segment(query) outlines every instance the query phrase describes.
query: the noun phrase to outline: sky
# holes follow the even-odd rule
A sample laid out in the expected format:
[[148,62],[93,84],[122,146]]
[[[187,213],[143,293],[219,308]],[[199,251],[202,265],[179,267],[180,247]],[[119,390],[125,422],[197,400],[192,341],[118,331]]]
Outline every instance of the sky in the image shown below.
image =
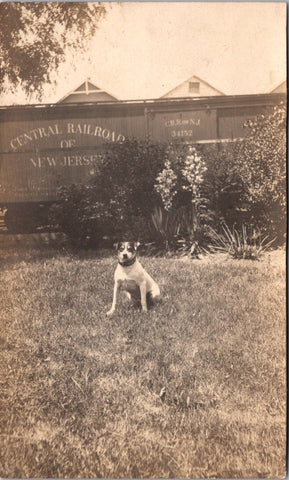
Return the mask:
[[[196,2],[128,2],[116,3],[107,3],[107,13],[105,18],[100,21],[98,31],[90,43],[88,51],[80,55],[68,54],[66,62],[54,76],[57,85],[46,87],[43,103],[55,102],[76,88],[88,77],[97,86],[106,90],[120,100],[133,99],[158,98],[192,76],[196,75],[227,95],[267,93],[286,79],[286,3],[266,2],[226,2],[222,3]],[[26,103],[27,99],[21,93],[14,95],[6,95],[1,104],[18,103]]]

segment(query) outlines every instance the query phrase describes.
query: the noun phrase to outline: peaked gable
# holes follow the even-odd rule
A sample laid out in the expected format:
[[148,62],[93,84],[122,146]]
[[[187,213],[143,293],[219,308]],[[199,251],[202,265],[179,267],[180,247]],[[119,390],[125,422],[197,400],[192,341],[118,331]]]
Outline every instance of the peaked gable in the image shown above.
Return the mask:
[[90,82],[88,81],[86,81],[79,86],[79,87],[74,90],[74,92],[86,92],[87,89],[89,91],[94,90],[100,90],[99,88]]
[[72,91],[70,92],[56,103],[78,103],[102,101],[118,101],[118,99],[106,91],[98,87],[92,83],[87,79],[82,84]]
[[210,96],[225,95],[225,94],[211,85],[207,82],[200,78],[194,75],[171,90],[161,97],[162,98],[185,97],[193,97]]
[[271,91],[269,92],[272,93],[286,93],[287,91],[287,82],[285,79],[283,82],[276,87]]

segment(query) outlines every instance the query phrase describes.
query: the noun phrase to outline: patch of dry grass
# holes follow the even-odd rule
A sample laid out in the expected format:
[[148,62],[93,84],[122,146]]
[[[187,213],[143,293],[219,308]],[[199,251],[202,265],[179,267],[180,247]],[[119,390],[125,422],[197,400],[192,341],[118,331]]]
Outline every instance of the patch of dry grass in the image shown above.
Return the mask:
[[[142,263],[159,283],[163,294],[163,302],[144,316],[122,300],[114,317],[106,319],[105,314],[111,302],[115,261],[112,257],[85,254],[81,257],[47,251],[8,250],[2,257],[1,288],[1,362],[2,368],[1,465],[0,476],[5,477],[156,477],[282,477],[285,473],[286,439],[286,396],[285,373],[286,363],[285,280],[284,253],[282,263],[267,256],[260,262],[226,260],[194,261],[160,258],[142,258]],[[164,387],[167,393],[160,399],[160,392]]]

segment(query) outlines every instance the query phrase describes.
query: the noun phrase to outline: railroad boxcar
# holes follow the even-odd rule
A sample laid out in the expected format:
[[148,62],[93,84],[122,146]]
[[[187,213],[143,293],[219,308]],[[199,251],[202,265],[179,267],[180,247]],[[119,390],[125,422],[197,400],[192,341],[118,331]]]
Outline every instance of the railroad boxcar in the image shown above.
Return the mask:
[[109,102],[70,104],[35,105],[0,107],[0,207],[5,210],[5,224],[11,232],[31,231],[46,221],[48,207],[57,200],[57,188],[63,185],[88,182],[93,174],[101,152],[111,144],[117,144],[129,138],[144,139],[147,135],[154,141],[167,142],[208,143],[234,140],[244,136],[243,124],[247,120],[255,117],[286,98],[284,94],[266,94],[262,95],[228,96]]

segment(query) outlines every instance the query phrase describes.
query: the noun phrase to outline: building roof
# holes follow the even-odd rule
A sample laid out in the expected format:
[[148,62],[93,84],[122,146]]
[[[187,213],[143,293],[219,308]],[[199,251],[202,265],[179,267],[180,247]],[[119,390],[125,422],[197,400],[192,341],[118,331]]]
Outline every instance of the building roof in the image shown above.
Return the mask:
[[287,91],[287,82],[285,79],[282,83],[277,85],[274,89],[269,92],[271,93],[286,93]]
[[101,89],[91,82],[88,77],[84,82],[72,91],[60,99],[57,103],[79,103],[101,101],[118,101],[118,99],[105,90]]
[[214,87],[204,80],[195,75],[189,78],[183,82],[172,89],[160,98],[177,97],[195,97],[206,96],[225,95],[224,93]]

